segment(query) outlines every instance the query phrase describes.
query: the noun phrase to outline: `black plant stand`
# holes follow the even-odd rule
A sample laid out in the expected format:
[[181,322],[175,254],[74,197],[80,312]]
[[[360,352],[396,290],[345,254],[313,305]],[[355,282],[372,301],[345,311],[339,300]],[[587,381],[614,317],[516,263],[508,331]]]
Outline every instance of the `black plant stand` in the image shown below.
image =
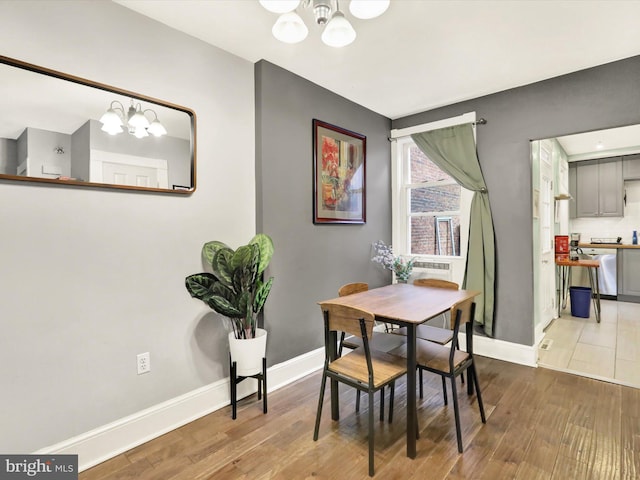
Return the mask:
[[237,376],[237,362],[231,360],[231,355],[229,355],[230,371],[230,380],[232,415],[232,419],[236,420],[237,406],[237,385],[247,378],[254,378],[258,380],[258,401],[263,397],[263,413],[267,414],[267,373],[266,358],[263,356],[262,363],[262,373],[255,374],[247,377],[243,376]]

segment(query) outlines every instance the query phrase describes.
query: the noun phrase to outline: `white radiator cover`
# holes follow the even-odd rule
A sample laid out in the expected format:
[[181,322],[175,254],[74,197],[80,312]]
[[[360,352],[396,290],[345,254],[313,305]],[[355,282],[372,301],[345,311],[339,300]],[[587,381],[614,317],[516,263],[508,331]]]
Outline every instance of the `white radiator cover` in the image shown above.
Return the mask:
[[409,279],[410,283],[417,279],[424,278],[431,278],[452,281],[453,275],[453,266],[451,262],[445,261],[418,261],[414,263],[412,274]]

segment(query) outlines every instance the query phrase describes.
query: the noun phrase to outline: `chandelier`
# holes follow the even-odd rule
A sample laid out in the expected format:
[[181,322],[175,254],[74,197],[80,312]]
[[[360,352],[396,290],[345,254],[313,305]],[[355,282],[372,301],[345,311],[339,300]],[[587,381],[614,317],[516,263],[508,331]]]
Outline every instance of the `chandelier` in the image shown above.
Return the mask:
[[[297,43],[305,39],[308,34],[308,29],[300,16],[294,11],[300,6],[304,8],[311,7],[316,23],[324,26],[321,38],[324,43],[333,47],[342,47],[348,45],[356,39],[356,31],[340,9],[339,0],[259,0],[260,4],[267,10],[280,15],[273,27],[272,32],[275,38],[286,43]],[[355,17],[361,19],[375,18],[385,12],[390,4],[390,0],[350,0],[349,5],[349,11]]]
[[[140,103],[135,104],[133,99],[131,99],[129,108],[126,112],[123,104],[118,101],[112,101],[109,108],[103,115],[100,120],[103,125],[101,130],[111,135],[115,135],[124,132],[123,127],[126,127],[128,133],[133,135],[138,138],[142,138],[146,137],[150,134],[157,137],[167,134],[165,127],[160,122],[155,111],[151,109],[143,109]],[[151,123],[146,116],[147,111],[154,115]]]

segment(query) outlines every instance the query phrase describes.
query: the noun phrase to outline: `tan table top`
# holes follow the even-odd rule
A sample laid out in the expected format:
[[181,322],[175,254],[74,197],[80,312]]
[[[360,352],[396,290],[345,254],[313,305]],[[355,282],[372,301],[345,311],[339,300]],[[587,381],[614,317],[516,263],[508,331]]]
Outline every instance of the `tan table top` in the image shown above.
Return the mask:
[[473,290],[453,290],[412,285],[398,283],[368,290],[363,292],[318,302],[321,306],[330,303],[350,306],[362,309],[374,313],[377,319],[419,324],[449,310],[454,305],[479,295],[481,292]]

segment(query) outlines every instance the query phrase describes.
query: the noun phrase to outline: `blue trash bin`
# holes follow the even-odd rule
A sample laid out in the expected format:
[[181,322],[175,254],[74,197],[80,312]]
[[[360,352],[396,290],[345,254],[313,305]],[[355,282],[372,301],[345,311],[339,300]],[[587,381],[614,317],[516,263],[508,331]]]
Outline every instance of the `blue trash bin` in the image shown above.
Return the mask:
[[570,289],[571,315],[576,317],[589,318],[590,312],[592,290],[588,287],[572,286]]

